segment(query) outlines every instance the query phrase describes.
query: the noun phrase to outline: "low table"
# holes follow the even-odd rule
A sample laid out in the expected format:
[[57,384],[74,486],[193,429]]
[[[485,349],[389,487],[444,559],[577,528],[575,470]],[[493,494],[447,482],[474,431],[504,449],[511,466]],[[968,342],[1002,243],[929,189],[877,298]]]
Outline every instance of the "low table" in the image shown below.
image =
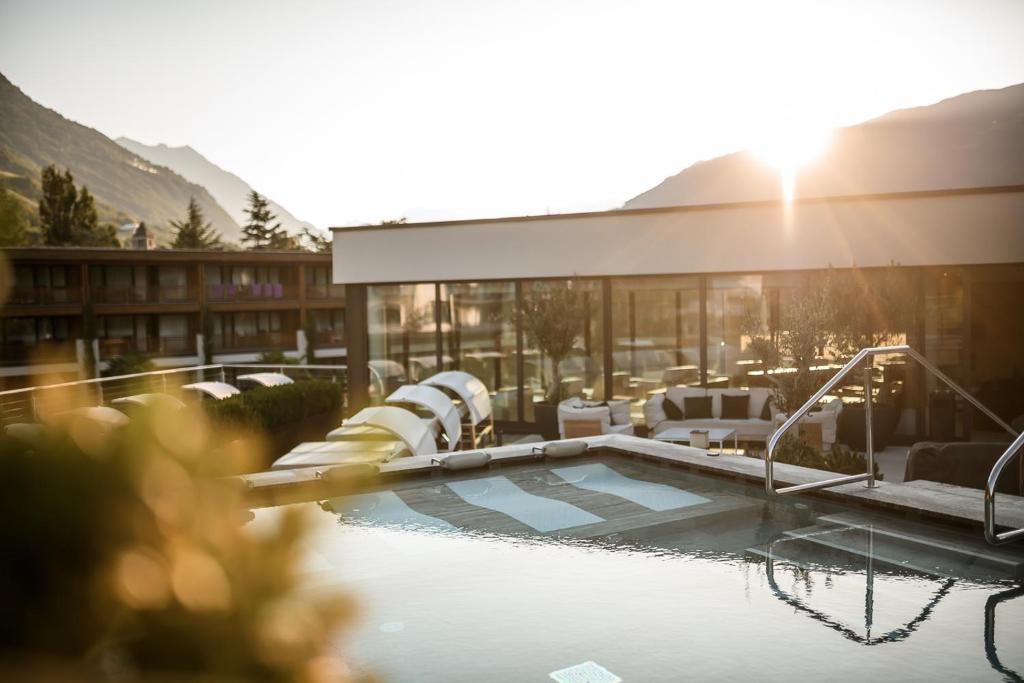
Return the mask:
[[718,443],[718,453],[711,455],[717,455],[723,453],[724,443],[725,440],[732,438],[734,443],[734,451],[738,451],[738,439],[735,431],[728,429],[708,429],[706,430],[677,427],[667,429],[652,437],[656,440],[674,443],[682,443],[689,444],[691,432],[696,431],[708,431],[708,436],[709,444]]

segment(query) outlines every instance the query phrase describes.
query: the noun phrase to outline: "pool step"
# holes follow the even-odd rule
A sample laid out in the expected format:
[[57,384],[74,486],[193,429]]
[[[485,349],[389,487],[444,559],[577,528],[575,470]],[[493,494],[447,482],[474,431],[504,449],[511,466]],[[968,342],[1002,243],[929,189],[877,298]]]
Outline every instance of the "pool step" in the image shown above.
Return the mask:
[[969,559],[973,563],[1002,571],[1015,578],[1024,578],[1024,549],[1013,546],[995,547],[976,537],[943,529],[928,527],[912,522],[896,522],[890,519],[855,513],[840,513],[819,517],[817,521],[840,526],[873,530],[876,541],[880,536],[896,540],[906,544]]
[[[784,543],[786,556],[797,550],[797,546],[810,544],[865,558],[870,554],[875,562],[922,573],[953,578],[996,579],[1019,578],[1024,575],[1024,564],[1020,557],[975,549],[963,544],[956,544],[947,539],[939,539],[892,527],[881,527],[863,520],[836,515],[819,518],[819,523],[811,527],[784,532],[785,539],[774,544],[774,550],[781,551]],[[806,558],[808,553],[800,552],[801,558]]]

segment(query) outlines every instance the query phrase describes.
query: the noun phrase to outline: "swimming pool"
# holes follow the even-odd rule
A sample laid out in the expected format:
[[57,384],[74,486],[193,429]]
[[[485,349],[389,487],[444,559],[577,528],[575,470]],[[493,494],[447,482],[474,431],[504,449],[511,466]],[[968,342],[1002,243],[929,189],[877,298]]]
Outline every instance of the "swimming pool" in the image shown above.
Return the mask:
[[[315,532],[306,545],[305,580],[311,591],[339,587],[354,591],[364,610],[358,630],[338,646],[359,666],[389,681],[549,681],[553,673],[587,664],[595,678],[554,674],[554,680],[662,681],[699,680],[965,680],[1019,681],[1024,665],[1024,591],[1016,578],[1024,564],[1024,552],[1013,548],[993,549],[971,535],[805,499],[765,500],[759,486],[616,456],[577,460],[524,464],[459,476],[405,481],[384,489],[307,505],[315,510]],[[275,508],[258,511],[255,526],[275,516]]]

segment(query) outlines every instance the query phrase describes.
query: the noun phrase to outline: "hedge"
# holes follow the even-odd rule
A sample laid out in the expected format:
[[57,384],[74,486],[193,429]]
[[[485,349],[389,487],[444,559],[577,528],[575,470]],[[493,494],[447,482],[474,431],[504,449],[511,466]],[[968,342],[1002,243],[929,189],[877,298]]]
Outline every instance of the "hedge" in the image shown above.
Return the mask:
[[309,380],[276,387],[259,387],[220,401],[208,401],[203,403],[208,415],[214,423],[229,423],[248,429],[261,429],[268,432],[293,424],[313,415],[339,411],[342,406],[342,390],[339,384],[323,381]]

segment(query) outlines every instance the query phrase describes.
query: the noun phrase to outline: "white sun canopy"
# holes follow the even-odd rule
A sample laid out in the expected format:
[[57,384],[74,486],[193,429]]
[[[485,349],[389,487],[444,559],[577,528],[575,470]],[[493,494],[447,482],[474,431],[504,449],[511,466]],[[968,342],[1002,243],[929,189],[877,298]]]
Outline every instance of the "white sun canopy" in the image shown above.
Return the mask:
[[86,419],[99,426],[112,429],[125,426],[130,423],[130,419],[122,412],[113,408],[104,406],[91,406],[78,408],[58,413],[50,421],[54,423],[61,424],[67,421],[77,419]]
[[241,393],[239,389],[233,385],[222,382],[212,381],[204,381],[181,386],[181,389],[199,393],[210,397],[216,400],[222,400]]
[[446,371],[434,375],[424,380],[419,384],[448,389],[458,395],[467,407],[473,425],[478,424],[491,416],[492,410],[490,397],[486,387],[480,380],[468,373],[460,371]]
[[412,455],[430,455],[438,453],[432,433],[418,416],[407,410],[392,406],[366,407],[346,420],[343,425],[327,434],[327,441],[345,441],[353,438],[363,438],[364,431],[360,427],[369,427],[392,434],[404,443]]
[[293,384],[294,380],[282,373],[266,372],[261,372],[242,375],[238,375],[235,379],[239,382],[245,381],[254,383],[266,387],[272,387]]
[[453,401],[445,394],[435,387],[424,385],[402,385],[386,399],[386,403],[411,403],[421,407],[432,413],[443,427],[448,441],[448,450],[452,450],[458,445],[461,438],[461,424],[458,411]]
[[275,461],[270,468],[276,470],[319,466],[329,466],[358,463],[377,463],[386,462],[405,450],[405,445],[400,441],[343,441],[303,442]]
[[110,402],[112,406],[123,407],[137,406],[142,407],[154,407],[158,406],[170,411],[179,410],[186,406],[181,400],[169,394],[161,393],[144,393],[115,399]]

